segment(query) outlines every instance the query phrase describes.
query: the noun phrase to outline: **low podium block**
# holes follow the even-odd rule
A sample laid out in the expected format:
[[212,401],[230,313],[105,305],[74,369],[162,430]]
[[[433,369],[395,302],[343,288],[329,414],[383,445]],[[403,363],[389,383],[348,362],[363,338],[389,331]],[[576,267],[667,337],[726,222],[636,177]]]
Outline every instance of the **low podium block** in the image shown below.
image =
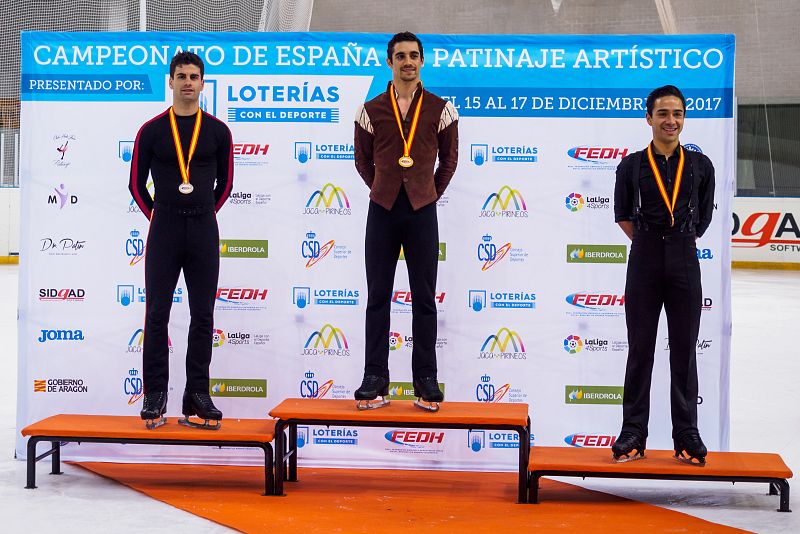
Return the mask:
[[778,511],[789,512],[789,485],[787,479],[792,477],[792,472],[778,454],[742,452],[708,452],[705,466],[688,465],[675,460],[673,451],[659,450],[646,450],[646,458],[622,463],[613,463],[610,448],[535,447],[531,452],[528,467],[529,473],[529,503],[539,503],[538,483],[541,476],[562,476],[700,481],[751,482],[768,483],[771,495],[780,494],[780,507]]
[[[60,444],[70,442],[166,445],[187,445],[221,447],[249,447],[262,449],[264,453],[264,472],[265,478],[264,495],[272,495],[274,490],[273,471],[273,449],[271,444],[275,434],[275,422],[270,420],[238,419],[224,419],[221,428],[215,431],[190,428],[177,424],[177,418],[170,418],[167,424],[152,430],[146,429],[142,419],[135,416],[116,416],[58,414],[25,427],[20,433],[29,437],[27,447],[27,488],[35,489],[36,462],[51,455],[52,461],[51,474],[60,474]],[[36,445],[42,441],[51,442],[51,449],[36,457]]]
[[[334,425],[372,427],[386,427],[399,426],[411,428],[470,429],[504,430],[516,432],[519,438],[518,502],[525,503],[527,498],[526,486],[528,453],[530,448],[530,423],[527,403],[442,402],[440,411],[434,412],[424,411],[414,406],[412,401],[391,401],[390,405],[377,409],[360,411],[356,409],[355,400],[303,399],[290,398],[285,400],[270,411],[269,415],[277,419],[275,428],[276,448],[275,493],[282,496],[284,489],[284,480],[297,481],[297,424],[323,426]],[[286,440],[284,431],[288,431],[288,446]]]

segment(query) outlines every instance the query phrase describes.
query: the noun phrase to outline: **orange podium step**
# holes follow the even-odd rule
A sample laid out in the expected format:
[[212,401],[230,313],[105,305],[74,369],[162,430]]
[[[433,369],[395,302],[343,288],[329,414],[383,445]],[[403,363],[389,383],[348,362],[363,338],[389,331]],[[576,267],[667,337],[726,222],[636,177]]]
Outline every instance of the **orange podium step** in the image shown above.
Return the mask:
[[[273,449],[271,444],[275,435],[275,422],[271,420],[249,419],[224,419],[219,430],[207,430],[187,427],[177,424],[176,418],[168,418],[168,423],[152,430],[146,428],[141,417],[68,414],[58,414],[34,423],[22,429],[20,434],[29,437],[27,448],[27,488],[35,489],[35,463],[49,456],[53,457],[51,474],[60,474],[60,444],[64,442],[109,443],[163,445],[187,445],[221,447],[249,447],[263,449],[265,457],[264,471],[265,477],[264,495],[274,495],[273,464]],[[36,446],[41,441],[51,442],[51,449],[36,457]]]
[[[472,429],[505,430],[516,432],[519,437],[518,502],[527,502],[527,464],[530,445],[530,423],[527,403],[443,402],[438,412],[429,412],[414,406],[411,400],[393,400],[388,406],[370,410],[358,410],[354,400],[310,399],[288,398],[268,412],[270,416],[277,418],[275,434],[280,437],[276,441],[275,494],[283,494],[284,480],[297,481],[297,424],[326,426],[331,424],[347,426],[378,427],[402,426],[411,428]],[[284,442],[284,430],[288,430],[288,447]],[[288,476],[285,471],[288,462]]]
[[786,465],[780,455],[772,453],[730,452],[709,452],[704,466],[686,464],[674,459],[674,451],[658,450],[646,450],[646,458],[622,463],[613,463],[610,449],[604,448],[535,447],[531,449],[528,465],[529,477],[529,502],[538,504],[538,481],[541,476],[563,476],[616,478],[743,482],[761,482],[770,484],[770,494],[780,494],[780,507],[778,511],[789,512],[789,485],[787,479],[792,477],[793,473]]

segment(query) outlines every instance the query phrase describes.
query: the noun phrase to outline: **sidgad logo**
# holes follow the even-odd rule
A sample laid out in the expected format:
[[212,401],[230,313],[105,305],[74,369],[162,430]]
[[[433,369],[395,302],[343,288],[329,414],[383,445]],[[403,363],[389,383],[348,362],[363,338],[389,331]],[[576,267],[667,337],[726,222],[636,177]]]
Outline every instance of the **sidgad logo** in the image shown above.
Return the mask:
[[800,252],[800,227],[791,211],[783,212],[757,212],[749,214],[742,221],[737,213],[733,213],[733,226],[731,243],[733,247],[742,248],[758,248],[769,246],[769,252]]
[[49,288],[39,288],[39,301],[48,302],[83,302],[85,299],[85,290],[82,288],[65,288],[61,289]]

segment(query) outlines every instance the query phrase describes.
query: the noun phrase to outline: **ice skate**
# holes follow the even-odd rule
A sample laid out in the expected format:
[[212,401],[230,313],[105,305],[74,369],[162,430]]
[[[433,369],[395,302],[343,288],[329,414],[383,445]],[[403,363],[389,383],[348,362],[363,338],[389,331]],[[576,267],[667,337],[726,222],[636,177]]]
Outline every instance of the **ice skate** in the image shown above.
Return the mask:
[[354,396],[357,402],[356,406],[358,410],[367,410],[380,408],[386,406],[391,402],[384,398],[388,393],[389,382],[387,378],[370,375],[365,375],[361,385],[355,392]]
[[[222,412],[215,407],[208,393],[191,393],[185,390],[183,398],[183,404],[182,411],[184,418],[178,420],[179,424],[190,427],[208,430],[218,430],[221,426]],[[200,419],[204,419],[203,423],[194,422],[189,419],[191,415],[196,415]]]
[[613,456],[614,463],[622,463],[645,458],[646,439],[639,436],[631,432],[623,431],[611,447]]
[[440,407],[439,403],[444,400],[444,396],[439,387],[437,379],[433,376],[413,380],[414,395],[418,398],[413,404],[421,409],[434,412],[438,411]]
[[150,430],[157,428],[163,425],[167,422],[166,418],[163,416],[166,410],[167,402],[167,393],[162,391],[154,391],[144,393],[143,407],[140,413],[141,418],[145,420],[146,428]]
[[692,465],[701,466],[705,466],[706,462],[705,458],[707,454],[707,449],[697,431],[692,431],[683,434],[679,437],[674,439],[675,458],[680,461]]

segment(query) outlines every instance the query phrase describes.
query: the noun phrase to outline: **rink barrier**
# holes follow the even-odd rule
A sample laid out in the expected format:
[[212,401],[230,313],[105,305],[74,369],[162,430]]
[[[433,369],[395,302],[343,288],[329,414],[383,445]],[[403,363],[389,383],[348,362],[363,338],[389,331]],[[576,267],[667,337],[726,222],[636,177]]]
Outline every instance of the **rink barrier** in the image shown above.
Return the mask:
[[709,452],[704,466],[690,465],[677,461],[674,457],[674,451],[660,450],[646,450],[646,458],[622,463],[613,463],[610,448],[542,447],[536,446],[531,452],[528,467],[529,472],[528,485],[529,490],[528,503],[539,504],[539,479],[543,476],[618,478],[688,481],[751,482],[769,484],[769,495],[780,495],[779,512],[790,512],[789,503],[790,490],[787,479],[792,477],[792,472],[786,465],[780,455],[772,453],[732,452]]
[[[228,447],[241,447],[260,448],[264,453],[264,495],[274,495],[273,448],[271,444],[275,435],[275,421],[256,419],[223,419],[221,428],[215,431],[187,427],[177,424],[177,418],[168,418],[168,423],[153,430],[146,430],[144,420],[135,416],[116,416],[59,414],[47,418],[23,428],[21,432],[23,436],[29,437],[27,445],[27,489],[35,489],[36,463],[50,456],[52,460],[51,474],[60,475],[60,451],[62,443],[102,443]],[[37,444],[42,441],[51,443],[51,448],[37,457],[36,450]]]
[[288,398],[271,410],[268,414],[277,419],[275,427],[276,440],[275,483],[275,495],[284,495],[284,481],[297,482],[297,425],[329,426],[333,425],[367,427],[396,427],[409,428],[505,430],[517,433],[519,438],[518,503],[525,503],[527,498],[527,465],[530,446],[530,422],[527,403],[442,402],[439,412],[428,412],[414,406],[412,401],[394,400],[386,407],[362,411],[356,410],[355,400],[311,399]]

